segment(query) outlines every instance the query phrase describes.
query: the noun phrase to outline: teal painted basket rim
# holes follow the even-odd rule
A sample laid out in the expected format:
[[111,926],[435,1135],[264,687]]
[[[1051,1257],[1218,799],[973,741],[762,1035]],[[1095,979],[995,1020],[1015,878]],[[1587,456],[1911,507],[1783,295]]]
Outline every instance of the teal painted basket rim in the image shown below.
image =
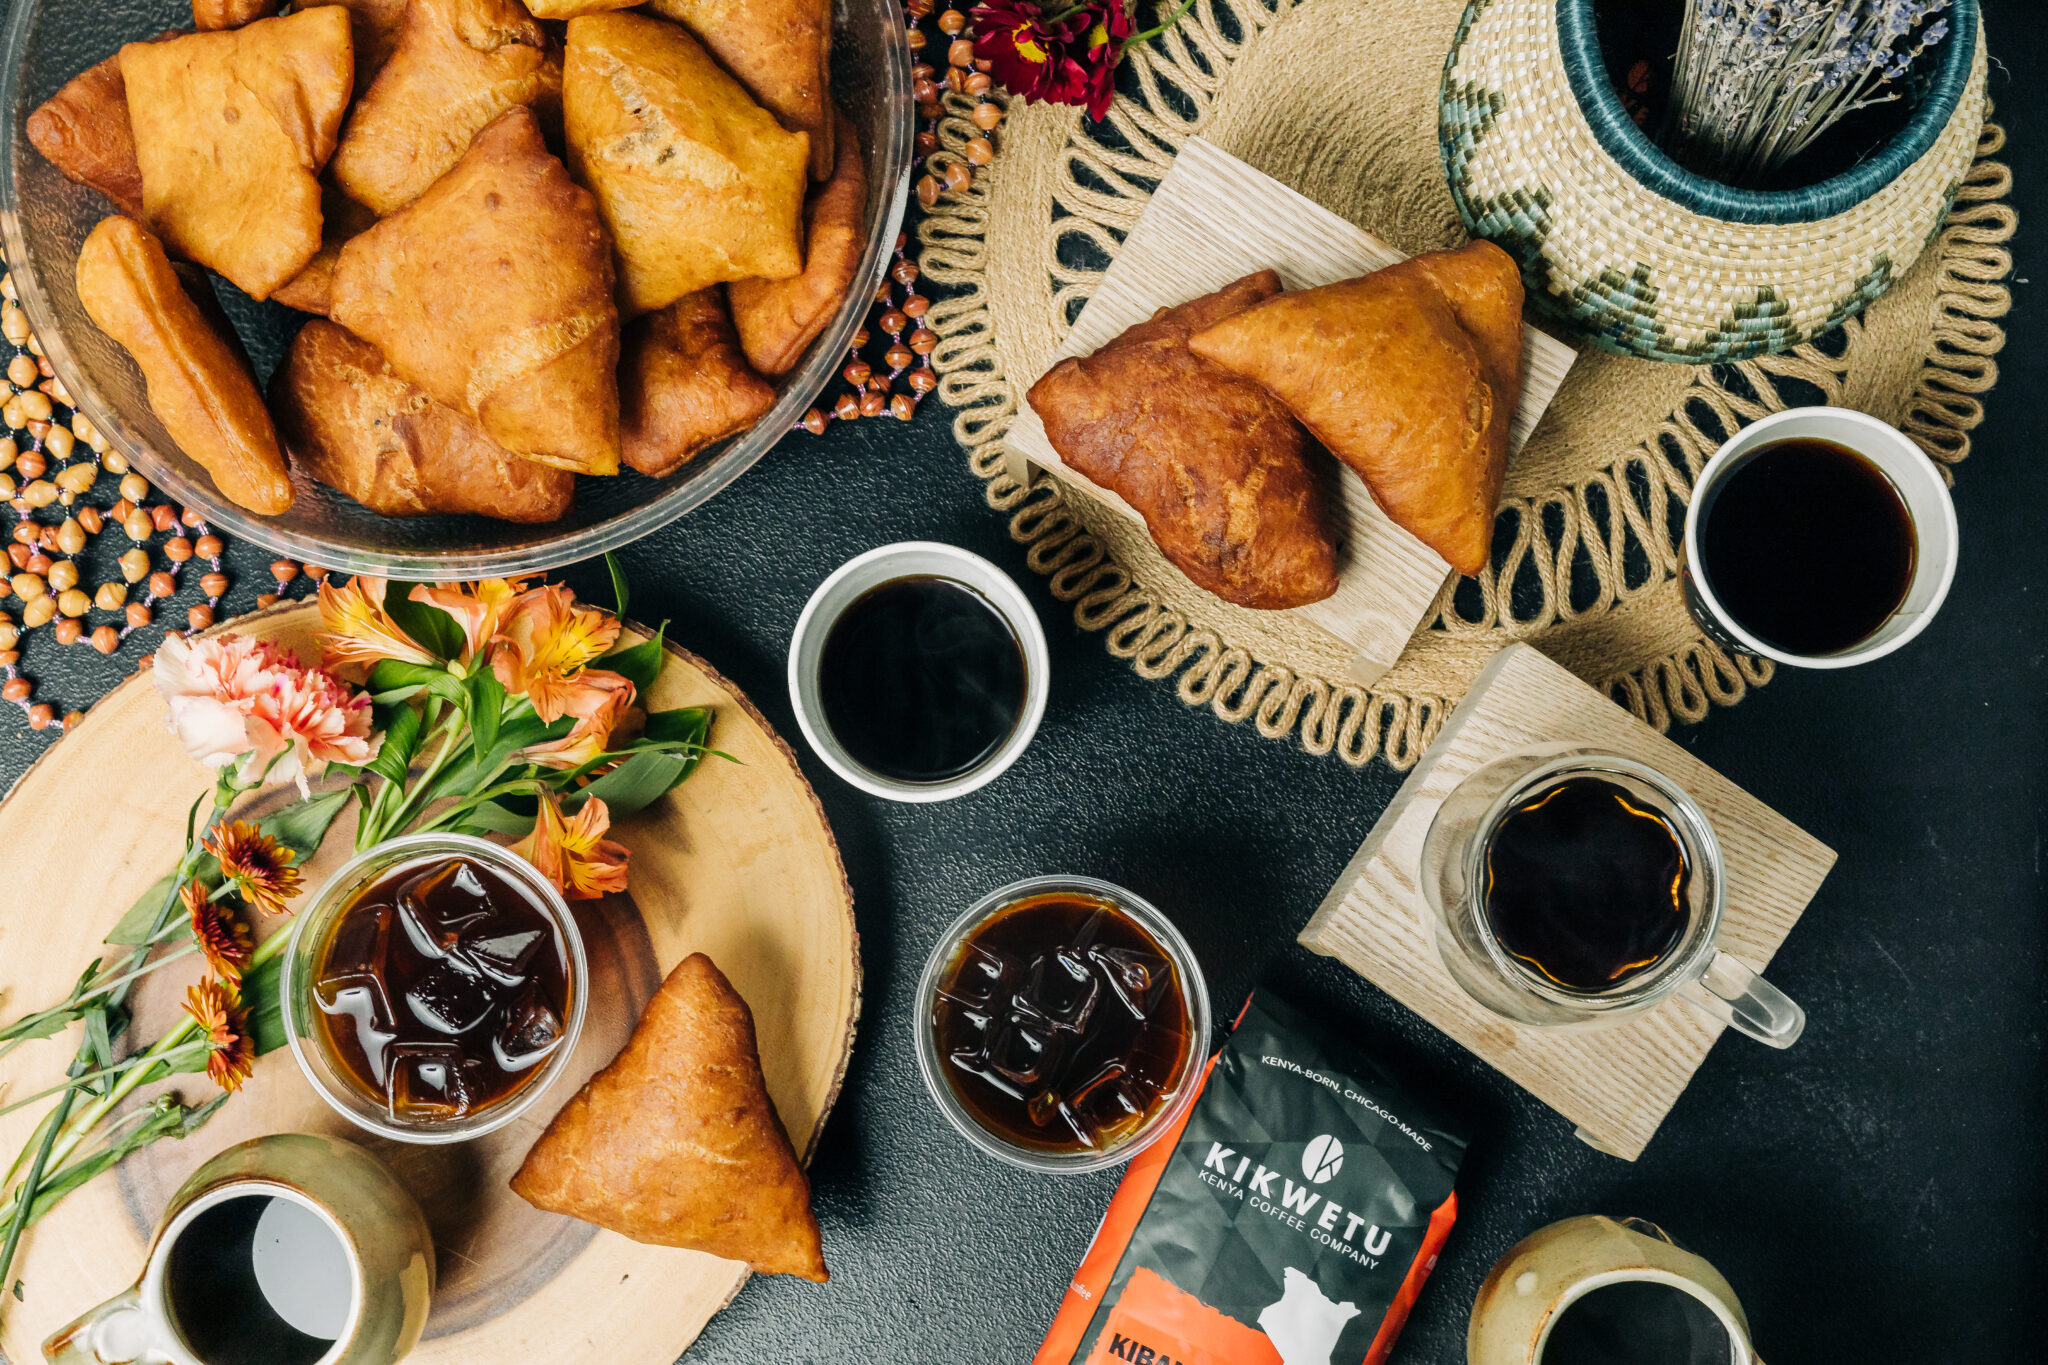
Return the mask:
[[1649,139],[1626,112],[1607,75],[1594,16],[1595,0],[1557,0],[1557,20],[1562,57],[1570,87],[1597,142],[1624,172],[1651,191],[1698,215],[1744,224],[1788,224],[1816,221],[1844,213],[1886,187],[1932,147],[1954,114],[1972,70],[1978,39],[1979,13],[1977,0],[1955,0],[1941,62],[1928,90],[1907,126],[1876,154],[1836,177],[1797,190],[1766,192],[1728,186],[1683,169]]

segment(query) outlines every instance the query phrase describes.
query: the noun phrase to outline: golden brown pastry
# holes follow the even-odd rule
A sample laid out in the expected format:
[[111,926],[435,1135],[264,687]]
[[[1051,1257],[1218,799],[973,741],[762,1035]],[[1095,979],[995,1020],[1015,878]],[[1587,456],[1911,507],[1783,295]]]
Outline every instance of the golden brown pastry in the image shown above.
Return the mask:
[[409,0],[311,0],[300,8],[310,8],[314,4],[332,4],[346,8],[351,14],[351,29],[354,48],[355,93],[359,96],[368,91],[374,79],[388,61],[395,50]]
[[634,7],[643,0],[529,0],[527,7],[538,19],[564,21],[583,15]]
[[503,113],[478,135],[459,163],[414,203],[345,243],[334,268],[330,313],[333,320],[379,348],[396,370],[441,402],[475,417],[495,442],[512,453],[577,472],[609,475],[618,469],[618,324],[610,250],[591,195],[575,185],[545,145],[532,111],[522,106]]
[[609,13],[578,17],[569,22],[564,69],[564,114],[571,166],[594,194],[617,247],[621,304],[629,316],[651,311],[708,285],[747,277],[788,278],[802,269],[801,232],[807,138],[786,132],[681,27],[637,14]]
[[858,142],[849,122],[840,114],[837,161],[830,179],[812,190],[805,208],[805,259],[802,273],[787,280],[742,279],[727,286],[733,317],[749,361],[763,374],[780,375],[793,367],[811,341],[831,322],[856,272],[865,243],[866,177]]
[[78,297],[93,322],[130,353],[143,373],[148,402],[179,449],[209,473],[221,493],[235,504],[265,515],[282,514],[293,502],[293,490],[272,422],[244,358],[212,325],[182,286],[159,241],[132,219],[110,216],[93,229],[82,246],[75,266]]
[[538,1208],[582,1219],[644,1243],[689,1248],[745,1263],[758,1273],[792,1274],[823,1283],[828,1277],[806,1180],[767,1094],[750,1010],[709,958],[699,952],[680,963],[653,997],[623,1051],[558,1113],[510,1182],[514,1191]]
[[835,126],[828,94],[831,0],[651,0],[647,8],[688,28],[788,130],[805,132],[810,138],[810,174],[818,181],[831,176],[835,162]]
[[279,0],[193,0],[192,7],[195,29],[204,32],[237,28],[259,19],[274,16],[279,8]]
[[1137,324],[1088,357],[1063,359],[1027,393],[1053,447],[1070,468],[1121,497],[1141,514],[1160,551],[1198,586],[1236,605],[1265,610],[1298,607],[1329,597],[1337,589],[1336,557],[1325,496],[1310,462],[1310,443],[1300,424],[1260,385],[1196,355],[1187,347],[1190,334],[1280,294],[1279,276],[1267,269]]
[[382,217],[414,201],[461,158],[475,135],[502,112],[515,106],[532,106],[551,120],[561,96],[561,65],[538,22],[515,0],[411,0],[393,54],[354,108],[333,160],[332,177],[344,191]]
[[24,129],[31,144],[67,178],[101,192],[125,215],[144,217],[141,170],[136,155],[118,52],[73,78],[31,114]]
[[629,467],[652,477],[663,477],[683,465],[711,443],[750,427],[773,405],[776,391],[747,365],[716,286],[689,295],[628,325],[623,336],[620,381],[622,458]]
[[1279,397],[1335,455],[1356,470],[1387,514],[1465,575],[1485,568],[1506,465],[1508,425],[1520,397],[1521,283],[1511,257],[1483,240],[1454,252],[1430,253],[1362,277],[1277,298],[1197,333],[1189,342],[1195,353],[1257,380]]
[[573,499],[575,475],[513,456],[495,445],[472,419],[438,402],[396,374],[375,347],[330,322],[316,317],[301,329],[269,385],[272,410],[294,469],[341,491],[371,510],[390,517],[462,512],[526,524],[550,522],[565,514]]
[[324,6],[281,18],[261,19],[240,28],[123,46],[120,57],[148,221],[171,251],[219,272],[252,297],[262,299],[306,267],[320,246],[322,220],[317,175],[330,157],[352,87],[352,44],[347,11]]
[[344,242],[373,225],[377,218],[370,211],[330,185],[323,184],[323,231],[321,247],[311,262],[297,275],[273,292],[272,300],[298,310],[324,316],[330,311],[333,270]]

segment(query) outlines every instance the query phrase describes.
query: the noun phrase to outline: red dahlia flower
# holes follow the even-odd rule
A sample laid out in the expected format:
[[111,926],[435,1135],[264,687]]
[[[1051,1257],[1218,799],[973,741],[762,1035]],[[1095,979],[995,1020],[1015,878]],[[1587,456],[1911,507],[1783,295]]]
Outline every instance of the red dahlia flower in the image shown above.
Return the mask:
[[971,11],[975,29],[975,56],[990,63],[994,80],[1030,102],[1043,101],[1082,105],[1092,121],[1105,117],[1114,95],[1114,71],[1134,28],[1121,0],[1085,0],[1075,5],[1052,0],[1043,5],[1030,0],[988,0]]

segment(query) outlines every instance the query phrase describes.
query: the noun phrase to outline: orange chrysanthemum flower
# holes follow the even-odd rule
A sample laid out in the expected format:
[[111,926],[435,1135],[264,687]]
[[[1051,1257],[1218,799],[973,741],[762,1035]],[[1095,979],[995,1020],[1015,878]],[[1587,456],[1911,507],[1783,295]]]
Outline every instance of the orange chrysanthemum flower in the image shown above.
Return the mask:
[[349,664],[373,665],[385,658],[429,666],[437,661],[399,628],[384,608],[385,580],[372,577],[353,577],[338,588],[324,581],[319,587],[318,598],[323,630],[317,637],[321,643],[324,662],[331,668]]
[[515,605],[525,588],[524,580],[492,579],[465,585],[432,586],[424,584],[413,586],[410,599],[447,611],[461,625],[466,640],[461,659],[465,664],[489,651],[507,614]]
[[609,812],[604,800],[593,797],[586,801],[574,817],[564,817],[558,799],[551,793],[541,794],[535,827],[526,838],[513,845],[512,851],[527,860],[571,899],[595,899],[605,894],[626,890],[629,853],[624,846],[602,837],[609,829]]
[[201,847],[219,861],[224,877],[235,885],[237,891],[255,910],[268,915],[288,914],[286,902],[300,891],[300,871],[292,865],[296,854],[248,822],[235,821],[216,826],[201,840]]
[[574,675],[606,653],[616,640],[620,627],[618,620],[598,610],[576,607],[572,591],[552,584],[523,593],[506,613],[494,664],[501,682],[511,694],[527,696],[541,719],[551,723],[566,713]]
[[180,889],[180,898],[188,918],[194,940],[212,971],[221,978],[238,984],[253,950],[251,930],[228,906],[211,900],[202,882],[193,880]]
[[198,1026],[209,1049],[206,1068],[209,1078],[224,1092],[233,1093],[252,1074],[256,1056],[255,1042],[248,1031],[246,1013],[239,1006],[238,1000],[216,979],[209,977],[189,989],[184,1009]]

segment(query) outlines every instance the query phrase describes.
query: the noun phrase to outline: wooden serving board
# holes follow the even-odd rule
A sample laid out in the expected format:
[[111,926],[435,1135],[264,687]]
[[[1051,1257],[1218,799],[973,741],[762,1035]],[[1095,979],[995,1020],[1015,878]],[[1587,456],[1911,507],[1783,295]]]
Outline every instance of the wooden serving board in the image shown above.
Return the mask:
[[[1055,360],[1091,353],[1158,310],[1189,301],[1266,267],[1273,268],[1288,290],[1311,288],[1366,274],[1405,259],[1385,242],[1198,137],[1185,144],[1074,324]],[[1368,686],[1392,666],[1429,613],[1451,571],[1447,562],[1386,516],[1355,472],[1339,465],[1340,579],[1337,592],[1323,602],[1272,614],[1334,637],[1353,652],[1350,679]],[[1525,325],[1523,393],[1510,430],[1510,452],[1519,452],[1559,389],[1578,353],[1563,343]],[[1064,465],[1028,402],[1021,402],[1005,438],[1011,476],[1027,482],[1031,464],[1142,525],[1142,516],[1124,500]]]
[[[241,1139],[282,1130],[342,1135],[376,1151],[420,1200],[436,1238],[438,1285],[424,1340],[408,1360],[426,1365],[527,1361],[670,1365],[747,1279],[745,1266],[690,1251],[651,1247],[524,1204],[505,1184],[540,1131],[583,1081],[617,1053],[665,972],[694,950],[709,953],[752,1008],[770,1095],[799,1152],[808,1159],[845,1076],[862,989],[851,897],[833,834],[792,753],[742,694],[696,657],[673,647],[647,702],[653,707],[713,706],[712,745],[741,761],[707,758],[673,794],[613,830],[632,852],[630,893],[575,905],[591,963],[590,1005],[574,1065],[531,1114],[478,1141],[434,1148],[386,1142],[353,1127],[314,1095],[287,1048],[263,1056],[246,1088],[189,1140],[159,1142],[73,1194],[29,1233],[15,1268],[25,1297],[0,1307],[0,1351],[12,1365],[32,1365],[47,1334],[133,1282],[168,1196],[200,1162]],[[0,847],[46,851],[39,862],[17,857],[11,893],[0,906],[0,1010],[10,1016],[62,997],[120,913],[177,859],[188,805],[211,785],[165,727],[162,703],[141,676],[117,687],[23,777],[0,807]],[[77,1030],[25,1046],[0,1063],[0,1082],[24,1096],[58,1080],[77,1044]],[[157,1037],[198,971],[181,961],[148,978],[135,998],[138,1037]],[[313,659],[317,610],[295,604],[229,623],[222,629],[280,640]],[[352,811],[309,866],[308,888],[351,853]],[[19,1150],[45,1105],[0,1118],[0,1148]],[[204,1076],[171,1082],[190,1101],[213,1093]],[[259,809],[291,799],[289,791],[258,796]]]
[[[1727,897],[1719,946],[1762,973],[1836,860],[1831,850],[1527,644],[1511,644],[1489,661],[1302,932],[1301,944],[1346,963],[1575,1123],[1583,1141],[1629,1161],[1639,1156],[1725,1027],[1677,998],[1613,1026],[1594,1029],[1529,1028],[1503,1019],[1473,1001],[1448,973],[1434,949],[1417,872],[1423,839],[1441,802],[1466,775],[1495,760],[1545,743],[1587,745],[1650,765],[1674,780],[1705,812],[1723,851]],[[1762,1046],[1738,1037],[1736,1046]]]

